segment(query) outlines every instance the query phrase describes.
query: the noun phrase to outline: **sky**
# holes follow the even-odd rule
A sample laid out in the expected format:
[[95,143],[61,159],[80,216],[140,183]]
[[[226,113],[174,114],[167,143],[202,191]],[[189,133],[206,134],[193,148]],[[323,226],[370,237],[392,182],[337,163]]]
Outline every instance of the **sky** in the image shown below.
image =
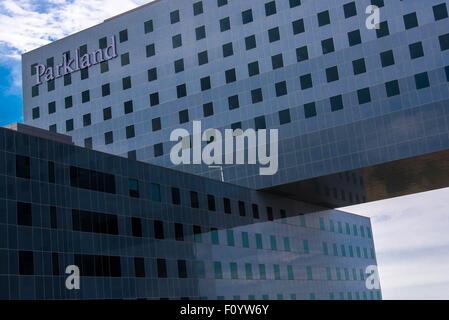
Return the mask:
[[[449,188],[410,196],[345,208],[343,210],[372,218],[373,231],[384,299],[449,299],[449,212],[448,206]],[[22,121],[21,54],[68,35],[100,23],[105,19],[152,1],[144,0],[0,0],[0,126]]]

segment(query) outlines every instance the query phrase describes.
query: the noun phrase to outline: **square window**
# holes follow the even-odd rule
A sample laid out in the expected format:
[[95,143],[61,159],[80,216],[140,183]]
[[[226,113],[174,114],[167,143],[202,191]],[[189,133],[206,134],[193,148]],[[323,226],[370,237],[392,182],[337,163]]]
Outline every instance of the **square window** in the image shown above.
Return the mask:
[[69,132],[74,130],[74,123],[73,119],[68,119],[70,120],[66,120],[66,132]]
[[148,70],[148,81],[150,82],[156,80],[157,80],[157,68],[153,68]]
[[105,73],[109,71],[109,66],[108,61],[104,61],[100,63],[100,71],[101,73]]
[[409,45],[410,55],[411,59],[416,59],[424,56],[424,48],[423,50],[422,42],[418,42]]
[[294,36],[295,35],[306,32],[305,31],[305,27],[303,18],[292,22],[293,32]]
[[73,100],[72,96],[67,96],[69,97],[65,97],[65,108],[68,109],[72,107],[73,107]]
[[121,66],[125,66],[130,64],[130,59],[129,52],[127,53],[125,53],[121,55]]
[[150,106],[152,107],[158,105],[159,105],[160,101],[159,100],[159,93],[157,92],[150,94]]
[[235,54],[233,52],[233,46],[232,42],[230,43],[225,44],[222,46],[223,52],[223,57],[233,56],[231,55]]
[[250,77],[253,76],[258,75],[260,73],[259,69],[259,65],[258,61],[254,61],[256,62],[249,63],[248,66],[248,72]]
[[376,32],[377,38],[381,38],[389,35],[390,34],[389,29],[388,22],[386,21],[382,22],[381,22],[379,26],[379,29],[376,29]]
[[25,275],[29,276],[30,275],[34,275],[34,255],[32,251],[19,251],[18,254],[19,274],[21,275]]
[[91,91],[87,90],[83,92],[82,93],[82,103],[85,103],[90,101],[90,92]]
[[236,74],[235,69],[231,69],[226,71],[225,72],[226,83],[231,83],[236,81]]
[[301,1],[299,0],[289,0],[290,8],[293,8],[301,5]]
[[64,75],[64,86],[67,86],[71,84],[72,82],[71,78],[71,74],[68,74]]
[[371,0],[371,4],[376,6],[380,8],[383,7],[384,7],[384,0]]
[[283,58],[282,54],[279,54],[277,55],[272,56],[272,66],[273,70],[284,67]]
[[214,113],[213,107],[213,103],[211,102],[204,104],[203,107],[203,111],[204,117],[208,117],[213,115]]
[[439,36],[439,39],[441,51],[444,51],[449,50],[449,34],[447,34]]
[[340,110],[341,110],[344,108],[342,95],[338,95],[330,98],[331,110],[333,112]]
[[133,111],[133,102],[131,99],[130,101],[126,101],[124,104],[124,113],[127,114],[132,113]]
[[256,89],[251,91],[252,103],[254,104],[259,103],[263,101],[263,96],[262,89],[260,88]]
[[177,10],[170,13],[170,18],[171,24],[174,24],[180,21],[180,17],[179,10]]
[[229,110],[233,110],[239,108],[240,106],[239,102],[239,98],[238,95],[235,95],[228,98],[228,100]]
[[231,124],[231,129],[234,131],[238,129],[242,129],[242,124],[241,122],[238,122]]
[[129,76],[124,78],[123,77],[122,82],[123,90],[125,90],[130,89],[132,85],[131,84],[131,77]]
[[365,88],[357,91],[358,99],[360,105],[363,104],[365,104],[371,102],[370,88]]
[[103,85],[102,86],[102,96],[104,97],[110,95],[110,84],[108,83]]
[[217,0],[217,6],[220,7],[228,4],[228,0]]
[[278,97],[282,96],[287,95],[287,85],[286,81],[282,81],[275,84],[276,96]]
[[446,3],[441,3],[441,4],[434,6],[433,5],[433,10],[435,21],[438,21],[443,19],[448,18],[448,12],[447,8]]
[[335,66],[333,67],[327,68],[326,71],[327,82],[329,83],[332,82],[339,80],[339,75],[337,66]]
[[197,41],[202,39],[206,38],[206,31],[205,26],[199,26],[201,27],[197,27],[195,30],[196,35],[196,39]]
[[47,82],[47,91],[50,92],[55,90],[55,81],[54,79]]
[[261,116],[256,118],[255,119],[255,130],[261,130],[266,129],[266,123],[265,116]]
[[203,13],[203,5],[202,1],[198,1],[200,2],[197,2],[193,4],[193,8],[194,16],[198,15]]
[[32,90],[32,97],[35,97],[39,95],[39,86],[35,85],[34,87],[33,85],[31,92]]
[[357,15],[356,3],[354,1],[349,3],[348,3],[343,6],[344,10],[345,18],[347,19],[349,18]]
[[153,32],[154,28],[153,24],[153,20],[149,20],[144,23],[144,30],[145,34],[152,32]]
[[353,69],[354,75],[358,75],[364,73],[366,73],[366,66],[364,58],[360,58],[362,59],[355,60],[351,63],[353,64]]
[[189,122],[189,113],[187,109],[185,110],[183,110],[179,112],[179,123],[181,124]]
[[211,80],[209,76],[207,77],[205,77],[200,79],[201,85],[201,90],[204,91],[211,89]]
[[183,59],[179,59],[174,62],[174,65],[175,73],[183,72],[184,70],[184,61]]
[[80,76],[81,80],[84,80],[89,78],[89,69],[85,68],[86,69],[82,69],[80,72],[82,73],[80,73],[81,77]]
[[330,24],[330,18],[329,11],[326,10],[326,11],[321,12],[317,15],[319,27],[321,27]]
[[406,30],[417,27],[418,25],[418,21],[417,17],[416,12],[414,12],[403,16],[404,23],[405,27]]
[[360,30],[355,30],[353,31],[348,33],[348,36],[349,46],[354,46],[362,43],[361,35]]
[[277,13],[276,6],[276,2],[274,1],[270,1],[272,2],[265,3],[265,10],[266,16],[270,16],[273,15]]
[[242,20],[243,24],[245,24],[253,22],[253,17],[252,10],[250,9],[247,10],[242,12]]
[[308,89],[313,87],[312,75],[311,74],[308,74],[300,76],[301,89],[304,90]]
[[56,133],[57,131],[57,125],[55,124],[49,126],[49,131],[52,132]]
[[134,138],[135,136],[135,130],[134,125],[130,125],[132,126],[127,126],[126,129],[126,138],[129,139]]
[[287,124],[291,122],[291,119],[290,110],[288,109],[280,111],[279,112],[279,117],[280,125],[282,125]]
[[187,93],[186,84],[181,84],[183,85],[178,85],[177,88],[177,95],[178,99],[183,97],[187,96]]
[[161,130],[161,118],[154,118],[156,119],[152,119],[152,130],[153,132]]
[[387,97],[390,97],[395,96],[400,94],[399,82],[396,80],[388,82],[385,85],[386,89]]
[[208,51],[205,51],[198,53],[198,64],[201,65],[207,64],[209,62],[208,59]]
[[415,75],[415,77],[416,89],[419,90],[425,88],[430,87],[430,83],[429,79],[428,74],[429,73],[426,72]]
[[32,109],[32,117],[33,121],[34,119],[38,119],[40,116],[40,108],[38,107],[36,107]]
[[150,44],[146,46],[146,56],[147,58],[155,55],[155,46],[154,44]]
[[123,30],[119,32],[119,37],[120,43],[122,43],[128,41],[128,32],[127,30]]
[[390,50],[388,51],[382,52],[380,55],[382,67],[387,67],[395,64],[395,62],[394,55],[392,50]]
[[182,46],[182,38],[181,34],[179,34],[172,37],[172,43],[173,49],[177,48]]
[[251,35],[251,36],[245,38],[245,40],[246,50],[250,50],[254,48],[256,48],[257,44],[256,43],[256,39],[255,35]]
[[112,119],[112,111],[111,107],[106,107],[108,108],[103,109],[103,117],[104,121],[111,119]]
[[83,117],[83,126],[86,127],[91,125],[91,114],[89,113],[90,114],[85,114]]
[[305,118],[307,119],[309,118],[316,117],[317,115],[315,102],[311,102],[313,103],[308,103],[304,105]]
[[308,50],[307,46],[302,46],[304,47],[297,48],[296,51],[297,61],[300,62],[305,61],[309,59]]
[[268,30],[269,40],[270,43],[281,40],[280,39],[280,35],[279,28],[277,27]]
[[322,50],[323,54],[327,54],[335,51],[334,43],[333,38],[329,38],[329,39],[322,40],[321,45],[322,43]]
[[92,137],[88,137],[90,138],[85,138],[84,141],[84,147],[88,149],[93,149],[93,142]]
[[220,20],[220,31],[222,32],[226,32],[224,31],[230,30],[231,26],[230,23],[230,19],[231,18],[227,17]]

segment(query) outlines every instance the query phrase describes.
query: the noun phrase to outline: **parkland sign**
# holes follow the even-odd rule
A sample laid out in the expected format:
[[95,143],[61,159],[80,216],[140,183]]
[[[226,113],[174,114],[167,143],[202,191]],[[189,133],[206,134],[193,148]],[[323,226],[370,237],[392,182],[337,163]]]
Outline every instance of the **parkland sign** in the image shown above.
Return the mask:
[[50,67],[40,64],[35,66],[36,75],[35,78],[35,86],[61,77],[90,67],[99,63],[113,59],[117,57],[115,37],[113,35],[110,39],[110,45],[103,49],[99,49],[91,53],[87,53],[81,56],[78,49],[75,52],[75,57],[71,60],[66,53],[62,58],[62,63]]

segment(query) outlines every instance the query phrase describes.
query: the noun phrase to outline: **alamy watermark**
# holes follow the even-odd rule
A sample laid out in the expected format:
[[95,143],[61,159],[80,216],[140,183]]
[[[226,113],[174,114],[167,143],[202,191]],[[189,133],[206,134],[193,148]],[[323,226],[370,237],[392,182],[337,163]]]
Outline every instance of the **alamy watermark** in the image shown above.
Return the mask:
[[374,5],[369,5],[366,9],[365,13],[370,16],[366,19],[366,28],[369,30],[380,29],[380,8]]

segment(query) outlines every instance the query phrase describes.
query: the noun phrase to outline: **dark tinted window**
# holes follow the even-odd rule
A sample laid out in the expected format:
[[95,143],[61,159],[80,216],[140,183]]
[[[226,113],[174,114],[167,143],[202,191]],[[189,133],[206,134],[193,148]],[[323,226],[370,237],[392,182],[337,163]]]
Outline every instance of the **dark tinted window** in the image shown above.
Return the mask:
[[16,177],[27,179],[30,179],[30,158],[25,156],[17,155],[16,156]]
[[17,221],[18,225],[27,226],[32,226],[32,207],[30,203],[27,203],[17,202]]

